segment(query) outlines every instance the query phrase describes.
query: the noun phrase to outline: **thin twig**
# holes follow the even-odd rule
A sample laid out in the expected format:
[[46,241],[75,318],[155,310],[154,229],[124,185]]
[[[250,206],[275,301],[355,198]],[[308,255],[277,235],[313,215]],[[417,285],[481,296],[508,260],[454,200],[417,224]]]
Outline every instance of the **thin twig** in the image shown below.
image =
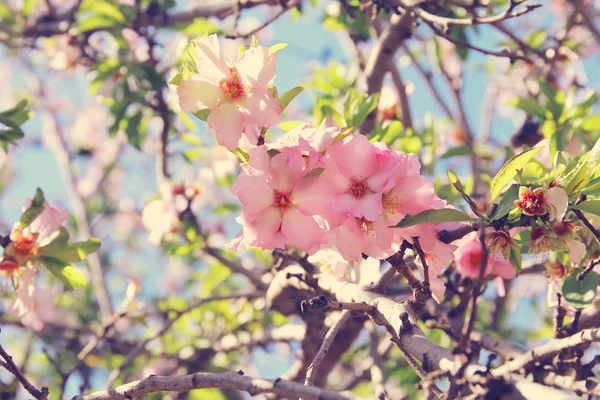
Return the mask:
[[241,33],[237,32],[233,34],[229,35],[225,35],[226,38],[231,39],[244,38],[248,38],[253,35],[259,32],[271,24],[288,11],[296,7],[300,4],[300,1],[292,1],[284,5],[281,10],[280,10],[260,25],[256,27],[245,33]]
[[14,362],[11,356],[6,352],[4,348],[0,344],[0,355],[5,361],[2,366],[5,368],[19,380],[24,388],[34,397],[39,400],[43,400],[47,399],[49,393],[48,388],[44,387],[40,390],[36,388],[33,384],[31,384]]
[[351,317],[351,312],[348,310],[344,310],[337,321],[333,324],[327,333],[319,350],[313,361],[309,366],[307,370],[305,382],[305,386],[313,386],[317,374],[321,363],[322,363],[326,356],[330,347],[338,333],[341,329]]

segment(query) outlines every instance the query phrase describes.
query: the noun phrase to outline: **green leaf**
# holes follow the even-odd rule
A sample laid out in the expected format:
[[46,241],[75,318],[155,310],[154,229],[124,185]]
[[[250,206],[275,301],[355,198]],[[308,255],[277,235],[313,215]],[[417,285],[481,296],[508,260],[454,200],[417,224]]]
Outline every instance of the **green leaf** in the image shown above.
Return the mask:
[[24,211],[20,219],[20,229],[23,229],[30,225],[43,211],[44,207],[44,195],[41,189],[37,187],[35,195],[30,204],[28,208]]
[[441,209],[439,210],[427,210],[413,216],[409,214],[407,215],[396,225],[393,227],[400,228],[404,228],[416,225],[425,224],[431,224],[449,222],[475,222],[479,220],[471,217],[464,213],[457,210],[449,209]]
[[202,121],[206,122],[208,117],[210,113],[210,109],[204,109],[206,110],[193,111],[192,114],[196,117]]
[[284,93],[279,99],[279,101],[281,108],[281,112],[283,112],[287,107],[292,100],[301,93],[303,92],[304,88],[301,86],[297,86]]
[[196,146],[202,146],[203,144],[202,140],[195,135],[187,133],[185,133],[180,136],[181,140],[189,144]]
[[481,215],[478,210],[476,204],[470,197],[466,192],[464,187],[462,183],[456,173],[452,170],[448,170],[448,176],[450,181],[455,188],[462,196],[465,201],[466,201],[473,212],[480,216]]
[[193,37],[205,34],[221,33],[221,31],[218,25],[204,18],[196,18],[190,22],[181,23],[175,24],[173,28],[177,31],[187,36],[191,36]]
[[515,206],[514,202],[519,198],[519,193],[518,195],[520,185],[514,184],[503,194],[499,204],[498,202],[498,207],[492,217],[496,220],[500,219],[508,214]]
[[233,150],[230,151],[235,155],[244,163],[248,163],[250,159],[249,154],[245,151],[239,148],[237,148]]
[[118,22],[125,22],[125,18],[120,9],[109,2],[104,0],[85,0],[79,8],[79,12],[91,13],[99,16],[103,16]]
[[600,129],[600,114],[594,114],[594,115],[584,118],[581,123],[580,126],[581,129],[591,132],[599,131]]
[[141,149],[142,144],[145,137],[145,131],[142,129],[140,129],[140,124],[144,115],[139,110],[136,114],[127,121],[127,127],[125,131],[130,143],[137,149]]
[[223,204],[215,208],[211,213],[215,215],[224,214],[237,211],[241,208],[239,204],[233,203],[226,203],[228,204]]
[[289,45],[286,43],[279,43],[269,47],[269,50],[271,54],[275,54],[287,47]]
[[590,271],[581,282],[577,279],[577,275],[582,270],[577,270],[567,277],[562,287],[563,296],[575,309],[582,309],[591,304],[595,297],[598,285],[600,282],[600,275],[593,271]]
[[576,167],[568,173],[568,174],[564,179],[564,190],[570,195],[579,193],[587,184],[597,171],[596,171],[600,163],[600,140],[598,140],[590,151],[581,157]]
[[448,149],[440,158],[445,159],[443,158],[447,158],[459,156],[465,156],[470,155],[472,154],[472,150],[468,147],[467,147],[461,146],[463,147],[457,147]]
[[120,23],[113,18],[99,15],[98,16],[94,16],[79,21],[74,27],[81,33],[102,29],[108,29],[116,26]]
[[517,274],[521,272],[522,266],[522,254],[519,246],[516,242],[511,244],[509,257],[509,261],[515,269],[515,270]]
[[84,275],[75,267],[55,258],[42,256],[41,261],[47,269],[59,279],[65,285],[68,290],[72,291],[74,287],[84,287],[87,285],[87,281]]
[[517,174],[517,171],[523,168],[543,147],[535,147],[512,157],[503,166],[493,179],[491,183],[491,186],[490,205],[504,188],[504,187],[510,183]]
[[548,100],[546,104],[547,107],[550,111],[555,121],[558,121],[562,115],[564,110],[564,106],[566,97],[565,93],[561,91],[545,80],[541,79],[539,83],[541,92]]
[[540,105],[536,99],[530,98],[519,98],[514,100],[508,103],[524,111],[529,115],[536,116],[542,120],[546,119],[545,118],[545,108]]
[[98,250],[101,244],[100,240],[96,238],[91,238],[85,241],[80,242],[68,243],[69,237],[67,230],[63,227],[61,227],[58,236],[52,240],[52,242],[40,249],[40,253],[43,257],[47,257],[68,264],[78,262],[84,259],[88,255]]
[[288,132],[300,126],[306,122],[300,121],[289,120],[287,121],[282,122],[276,126],[277,128],[282,130],[286,132]]
[[596,215],[600,216],[600,200],[587,200],[577,205],[569,207],[575,209],[576,209]]

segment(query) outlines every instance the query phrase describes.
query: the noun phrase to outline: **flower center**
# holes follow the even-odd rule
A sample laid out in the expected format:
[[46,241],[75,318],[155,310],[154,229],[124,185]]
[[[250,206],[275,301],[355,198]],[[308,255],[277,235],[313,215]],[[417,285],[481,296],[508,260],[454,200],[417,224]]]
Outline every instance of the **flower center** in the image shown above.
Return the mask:
[[292,203],[291,197],[289,193],[274,192],[274,204],[276,208],[283,212],[287,211],[290,207],[291,207]]
[[13,249],[15,256],[24,258],[28,257],[37,256],[39,252],[39,247],[36,242],[37,234],[24,234],[20,231],[16,230],[11,237],[12,241],[11,246]]
[[244,100],[247,96],[246,89],[240,78],[239,74],[236,68],[230,68],[231,78],[221,81],[220,85],[223,92],[227,101],[232,102],[236,102]]
[[8,276],[11,276],[15,275],[18,270],[19,266],[17,262],[11,257],[4,257],[0,262],[0,274],[4,274]]
[[368,191],[368,187],[365,181],[359,181],[353,180],[350,185],[350,191],[354,197],[358,198],[362,198],[366,193]]

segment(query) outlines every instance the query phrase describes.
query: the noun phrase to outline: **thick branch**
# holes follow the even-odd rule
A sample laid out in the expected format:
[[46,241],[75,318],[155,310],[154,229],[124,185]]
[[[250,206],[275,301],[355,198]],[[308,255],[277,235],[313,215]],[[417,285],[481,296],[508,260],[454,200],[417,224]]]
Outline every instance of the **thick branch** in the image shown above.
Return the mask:
[[215,388],[244,391],[254,395],[261,393],[273,393],[290,398],[302,397],[306,399],[341,400],[357,400],[361,398],[349,393],[338,393],[314,387],[307,387],[301,384],[280,379],[271,380],[248,377],[236,372],[229,372],[225,373],[198,373],[189,375],[168,377],[152,375],[144,379],[120,386],[113,389],[109,389],[82,396],[76,396],[71,400],[121,400],[137,398],[146,394],[165,391],[182,392],[205,388]]

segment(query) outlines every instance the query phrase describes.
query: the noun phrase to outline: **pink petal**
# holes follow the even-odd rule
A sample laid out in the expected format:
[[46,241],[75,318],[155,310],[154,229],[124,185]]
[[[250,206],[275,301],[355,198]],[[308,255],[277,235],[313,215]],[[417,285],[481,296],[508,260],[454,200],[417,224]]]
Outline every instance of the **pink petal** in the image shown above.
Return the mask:
[[273,126],[279,123],[281,108],[279,103],[273,96],[271,92],[267,89],[254,88],[243,103],[244,115],[244,122],[250,124],[255,124],[259,126]]
[[328,156],[334,161],[341,174],[347,177],[355,179],[365,179],[373,174],[377,170],[378,164],[378,159],[375,148],[364,135],[352,135],[347,137],[342,141],[336,142],[328,148]]
[[208,109],[214,110],[223,99],[223,93],[217,82],[196,74],[190,74],[189,79],[180,82],[177,91],[179,98],[179,102],[181,109],[185,112]]
[[273,204],[274,198],[272,187],[266,182],[266,176],[249,176],[242,172],[234,184],[233,184],[231,189],[233,194],[237,196],[242,204],[244,213],[249,214],[257,214]]
[[346,261],[358,261],[362,259],[362,251],[364,238],[361,230],[354,218],[350,217],[345,220],[341,226],[337,228],[336,235],[335,246]]
[[213,34],[208,37],[202,37],[195,41],[198,70],[201,75],[210,79],[216,84],[221,80],[230,76],[229,69],[220,47],[217,36]]
[[383,211],[381,200],[381,193],[369,193],[358,199],[352,195],[347,193],[336,196],[336,201],[332,209],[342,212],[348,212],[358,218],[364,218],[370,221],[376,220]]
[[271,85],[276,73],[276,66],[277,56],[274,54],[270,54],[269,48],[259,47],[250,48],[245,51],[244,52],[236,63],[236,67],[242,76],[244,81],[248,82],[251,86],[258,86],[266,88],[267,86]]
[[241,223],[243,224],[244,239],[247,241],[248,245],[259,247],[266,249],[270,249],[281,246],[274,246],[278,243],[277,238],[277,234],[281,226],[282,218],[278,210],[274,208],[268,208],[259,213],[249,215],[242,213]]
[[287,151],[277,154],[271,159],[271,166],[269,172],[269,180],[272,187],[276,190],[283,193],[290,193],[303,175],[303,171],[304,161],[301,154],[297,148],[293,150],[289,147]]
[[305,215],[297,209],[293,208],[284,213],[281,229],[282,233],[287,239],[290,245],[308,253],[313,254],[323,246],[327,240],[325,233],[317,223],[313,217]]
[[12,316],[19,318],[23,317],[27,313],[33,311],[35,307],[34,296],[35,287],[34,282],[36,274],[36,271],[30,268],[25,268],[19,279],[19,285],[16,291],[16,298],[13,303],[8,312]]
[[216,134],[217,142],[230,150],[233,150],[238,147],[238,143],[242,133],[242,117],[236,105],[232,103],[225,103],[211,111],[207,121],[210,128],[214,129]]
[[[39,242],[53,234],[54,232],[58,231],[60,227],[64,225],[68,219],[69,215],[66,211],[58,207],[53,207],[45,200],[42,213],[37,216],[28,227],[29,231],[39,234],[37,242]],[[25,209],[27,209],[32,200],[28,199]]]

